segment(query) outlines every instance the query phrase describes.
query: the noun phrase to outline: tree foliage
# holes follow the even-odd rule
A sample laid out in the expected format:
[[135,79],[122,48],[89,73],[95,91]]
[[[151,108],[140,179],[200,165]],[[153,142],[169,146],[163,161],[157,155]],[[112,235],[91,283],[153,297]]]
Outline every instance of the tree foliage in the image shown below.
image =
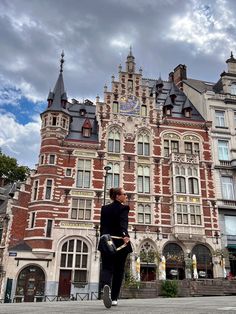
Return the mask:
[[30,171],[30,169],[28,167],[24,166],[19,166],[16,159],[8,156],[4,154],[0,151],[0,178],[4,178],[6,183],[14,182],[19,181],[24,181],[29,173]]

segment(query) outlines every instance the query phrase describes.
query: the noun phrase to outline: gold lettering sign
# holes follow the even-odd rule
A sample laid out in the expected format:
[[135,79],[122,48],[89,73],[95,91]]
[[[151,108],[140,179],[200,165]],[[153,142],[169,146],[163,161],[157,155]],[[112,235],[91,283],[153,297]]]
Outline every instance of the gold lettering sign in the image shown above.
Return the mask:
[[60,223],[60,227],[71,228],[93,228],[93,224],[92,223],[88,223],[84,222],[85,223],[78,222],[74,222],[64,221]]
[[72,191],[71,194],[73,196],[80,196],[93,197],[93,192],[79,191]]
[[75,150],[74,153],[75,156],[90,157],[96,157],[96,153],[94,152],[83,151]]

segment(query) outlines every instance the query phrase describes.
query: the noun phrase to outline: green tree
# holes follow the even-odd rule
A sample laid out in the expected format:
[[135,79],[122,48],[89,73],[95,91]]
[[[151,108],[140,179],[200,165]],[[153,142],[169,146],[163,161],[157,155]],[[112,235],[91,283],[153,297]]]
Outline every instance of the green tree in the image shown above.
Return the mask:
[[29,173],[30,171],[30,169],[28,167],[24,166],[19,166],[16,159],[8,156],[2,153],[0,149],[0,178],[4,178],[6,183],[8,183],[18,181],[24,181]]

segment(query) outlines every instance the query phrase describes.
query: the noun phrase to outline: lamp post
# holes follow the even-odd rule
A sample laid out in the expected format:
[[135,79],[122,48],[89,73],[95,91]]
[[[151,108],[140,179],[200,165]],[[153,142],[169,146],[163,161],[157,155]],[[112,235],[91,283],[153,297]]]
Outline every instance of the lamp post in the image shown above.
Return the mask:
[[111,170],[111,167],[109,166],[105,166],[104,168],[105,172],[104,181],[104,193],[103,198],[104,196],[103,201],[103,205],[105,205],[106,199],[106,194],[107,180],[107,175],[109,170]]

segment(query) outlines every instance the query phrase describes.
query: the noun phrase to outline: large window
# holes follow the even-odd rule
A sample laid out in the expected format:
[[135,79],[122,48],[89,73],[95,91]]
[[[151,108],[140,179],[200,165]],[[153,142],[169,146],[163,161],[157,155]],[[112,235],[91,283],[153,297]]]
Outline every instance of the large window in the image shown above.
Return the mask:
[[189,204],[191,205],[183,204],[177,204],[176,207],[176,215],[177,221],[176,219],[177,224],[189,225],[201,225],[201,210],[199,205],[195,205]]
[[189,194],[199,194],[199,192],[198,179],[194,178],[188,178],[188,184]]
[[229,152],[228,141],[224,140],[218,140],[218,154],[219,160],[225,161],[223,160],[229,160]]
[[71,217],[72,219],[85,220],[90,220],[91,218],[92,200],[86,199],[72,199],[72,204]]
[[176,178],[176,192],[179,193],[186,193],[186,181],[184,177],[179,176],[177,177]]
[[225,127],[225,113],[224,111],[220,111],[216,110],[215,113],[215,125],[219,127]]
[[185,154],[195,154],[199,155],[200,150],[199,147],[199,143],[189,142],[184,142],[185,152]]
[[234,191],[234,187],[233,178],[228,176],[223,176],[222,179],[222,191],[223,199],[235,200]]
[[150,155],[150,151],[149,136],[146,134],[142,134],[138,136],[138,155],[150,156],[148,155]]
[[177,211],[177,223],[180,224],[188,224],[188,212],[187,205],[183,204],[184,205],[180,204],[178,204],[176,205]]
[[138,192],[141,193],[150,193],[150,168],[147,166],[138,166]]
[[91,173],[91,160],[85,160],[79,159],[78,163],[77,180],[77,187],[82,188],[88,188],[90,187]]
[[167,157],[172,153],[179,153],[179,143],[178,141],[168,140],[164,140],[164,156]]
[[117,114],[119,110],[118,102],[113,102],[112,107],[112,112],[115,114]]
[[146,204],[148,205],[139,204],[138,207],[138,223],[147,224],[151,224],[151,209],[150,205]]
[[118,131],[117,130],[113,130],[109,132],[108,139],[108,152],[110,152],[119,153],[120,151],[120,135]]
[[60,266],[61,269],[69,269],[73,271],[72,276],[72,281],[75,282],[87,282],[88,278],[87,279],[88,265],[88,258],[89,256],[88,247],[85,242],[82,241],[78,239],[71,239],[63,244],[61,251],[61,255]]
[[50,179],[47,179],[46,182],[46,188],[45,199],[51,199],[52,193],[52,182],[54,182]]
[[225,233],[228,235],[232,235],[236,236],[236,216],[230,216],[226,215],[224,216],[225,220]]
[[111,168],[107,174],[107,188],[110,189],[112,187],[119,187],[120,185],[120,165],[117,163],[108,163],[108,167],[109,165]]

